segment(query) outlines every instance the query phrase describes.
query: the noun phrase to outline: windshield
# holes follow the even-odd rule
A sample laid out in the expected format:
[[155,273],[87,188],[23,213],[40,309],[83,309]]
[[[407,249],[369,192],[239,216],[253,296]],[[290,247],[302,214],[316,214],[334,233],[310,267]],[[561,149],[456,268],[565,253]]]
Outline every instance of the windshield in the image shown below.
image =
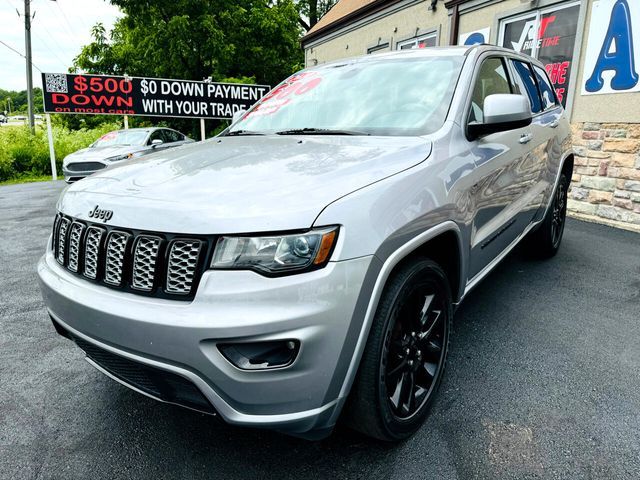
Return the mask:
[[353,134],[388,135],[422,135],[438,130],[445,120],[464,57],[458,56],[443,56],[439,57],[383,58],[376,60],[336,65],[303,71],[291,76],[268,94],[240,121],[233,125],[228,134],[278,133],[315,133],[325,130]]
[[143,130],[123,130],[121,131],[116,131],[110,132],[104,135],[95,142],[91,147],[100,147],[120,145],[143,145],[148,132]]

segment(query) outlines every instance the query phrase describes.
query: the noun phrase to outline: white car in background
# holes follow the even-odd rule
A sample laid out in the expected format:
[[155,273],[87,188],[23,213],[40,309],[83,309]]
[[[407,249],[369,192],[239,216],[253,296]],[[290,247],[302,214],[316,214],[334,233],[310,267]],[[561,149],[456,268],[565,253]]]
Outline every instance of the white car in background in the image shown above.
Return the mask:
[[64,178],[67,183],[72,183],[107,167],[112,164],[132,158],[141,156],[168,148],[174,147],[194,142],[195,141],[175,130],[168,128],[138,128],[114,131],[105,134],[88,147],[77,151],[64,158],[63,163],[63,170]]

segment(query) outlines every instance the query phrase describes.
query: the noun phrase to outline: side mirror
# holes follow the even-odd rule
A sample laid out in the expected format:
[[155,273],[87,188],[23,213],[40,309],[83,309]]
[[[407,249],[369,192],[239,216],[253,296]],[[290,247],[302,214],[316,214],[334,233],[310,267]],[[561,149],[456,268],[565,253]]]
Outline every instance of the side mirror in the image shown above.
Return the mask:
[[232,120],[232,124],[236,123],[238,121],[246,114],[246,110],[239,110],[234,113],[233,112]]
[[474,122],[468,124],[468,136],[472,139],[485,135],[498,132],[511,130],[525,127],[531,124],[532,118],[529,101],[525,96],[517,94],[493,94],[486,97],[484,101],[484,120],[482,123]]
[[163,140],[159,139],[153,139],[151,143],[152,147],[155,147],[164,143]]

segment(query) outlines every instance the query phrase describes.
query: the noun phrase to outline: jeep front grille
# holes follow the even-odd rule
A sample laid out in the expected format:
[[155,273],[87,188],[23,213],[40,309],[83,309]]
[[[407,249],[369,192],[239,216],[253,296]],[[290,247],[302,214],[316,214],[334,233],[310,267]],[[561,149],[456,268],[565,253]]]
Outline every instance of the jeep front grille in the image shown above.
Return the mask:
[[151,291],[154,285],[157,259],[159,248],[162,240],[158,237],[145,236],[141,235],[137,240],[134,253],[134,260],[132,284],[133,288],[145,291]]
[[176,240],[171,245],[169,257],[166,288],[167,292],[178,294],[184,294],[190,291],[192,284],[201,245],[202,242],[189,240]]
[[98,266],[98,259],[100,251],[101,242],[104,234],[104,230],[97,227],[89,227],[85,243],[84,258],[84,275],[89,278],[94,280],[97,278]]
[[78,222],[73,222],[71,226],[70,234],[68,244],[69,244],[68,263],[68,268],[74,272],[78,272],[79,253],[79,249],[81,240],[85,227],[84,225]]
[[108,237],[106,251],[106,264],[104,281],[112,285],[117,286],[121,284],[124,267],[124,258],[128,240],[130,235],[124,232],[116,231],[112,231]]
[[54,224],[54,235],[53,239],[54,255],[58,262],[72,272],[104,285],[137,294],[186,299],[192,298],[196,291],[198,281],[204,270],[210,247],[216,243],[210,238],[187,238],[183,235],[136,231],[78,221],[62,215],[58,215]]
[[71,223],[69,219],[63,217],[60,221],[60,224],[58,228],[57,248],[57,252],[56,257],[59,263],[64,264],[65,262],[65,255],[67,239],[67,231],[70,223]]

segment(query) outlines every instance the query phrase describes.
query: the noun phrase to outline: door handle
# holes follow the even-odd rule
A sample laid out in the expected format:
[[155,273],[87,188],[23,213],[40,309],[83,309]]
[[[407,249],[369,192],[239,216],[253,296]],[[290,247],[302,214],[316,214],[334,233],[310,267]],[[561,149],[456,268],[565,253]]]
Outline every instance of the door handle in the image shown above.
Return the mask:
[[533,134],[531,133],[521,134],[519,141],[521,144],[525,144],[530,142],[533,138]]
[[554,129],[558,127],[559,125],[559,120],[557,119],[550,123],[549,126],[550,128],[554,128]]

